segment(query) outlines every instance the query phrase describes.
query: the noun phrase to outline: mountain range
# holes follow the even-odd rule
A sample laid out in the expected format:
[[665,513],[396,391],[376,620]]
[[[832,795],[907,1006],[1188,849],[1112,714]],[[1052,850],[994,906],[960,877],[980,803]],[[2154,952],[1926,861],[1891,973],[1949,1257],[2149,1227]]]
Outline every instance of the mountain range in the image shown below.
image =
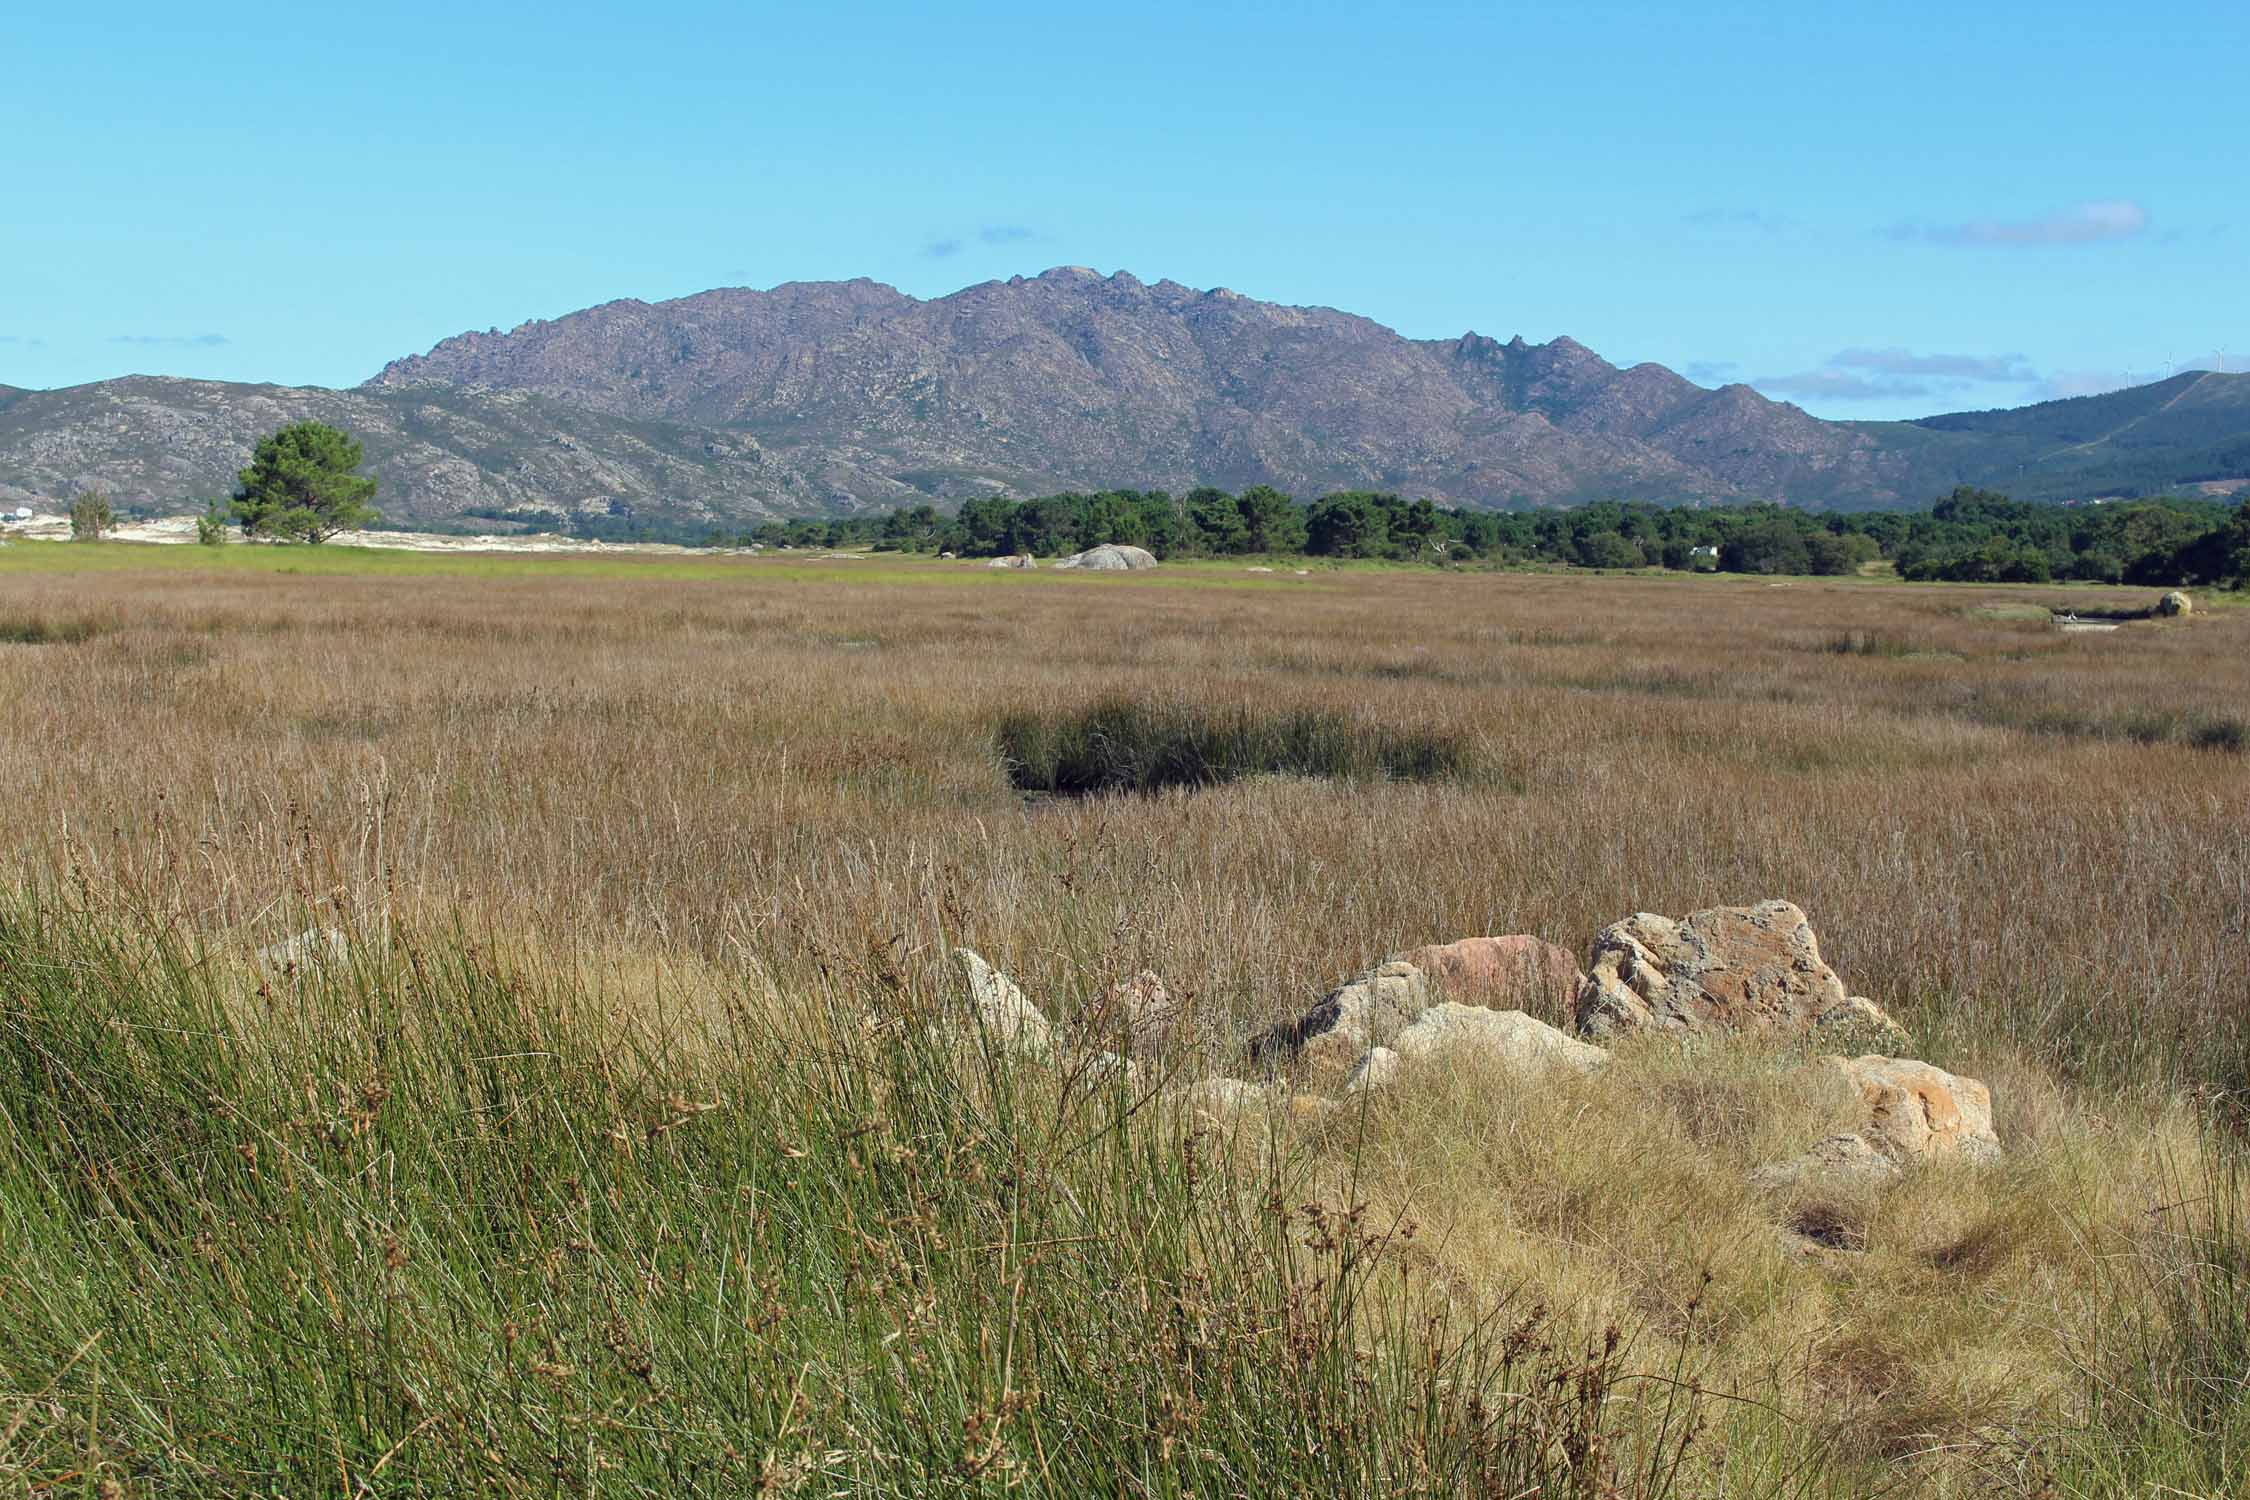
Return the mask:
[[2194,372],[2108,395],[1889,423],[1825,421],[1738,384],[1706,389],[1655,363],[1618,368],[1574,340],[1412,339],[1352,314],[1065,267],[921,300],[869,280],[716,290],[657,304],[625,299],[504,332],[462,333],[345,391],[136,376],[46,392],[0,386],[0,500],[55,499],[92,486],[125,503],[177,508],[228,490],[258,435],[305,416],[346,428],[365,443],[384,512],[396,522],[510,516],[532,523],[618,514],[686,526],[1076,488],[1271,484],[1301,496],[1370,488],[1489,508],[1627,498],[1673,502],[1778,499],[1810,507],[1863,508],[1924,503],[1963,482],[2037,499],[2250,483],[2250,376]]

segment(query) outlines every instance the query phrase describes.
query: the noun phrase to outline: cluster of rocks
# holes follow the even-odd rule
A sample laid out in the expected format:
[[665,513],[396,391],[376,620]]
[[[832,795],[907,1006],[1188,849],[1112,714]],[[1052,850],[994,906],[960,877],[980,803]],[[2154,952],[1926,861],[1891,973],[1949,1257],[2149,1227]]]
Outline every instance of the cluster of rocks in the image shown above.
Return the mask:
[[[1600,931],[1583,971],[1568,951],[1532,936],[1479,937],[1409,950],[1338,986],[1299,1016],[1254,1036],[1247,1049],[1251,1078],[1212,1077],[1172,1090],[1181,1103],[1212,1117],[1230,1117],[1252,1108],[1308,1117],[1329,1113],[1367,1091],[1397,1087],[1418,1071],[1476,1065],[1521,1086],[1606,1067],[1618,1042],[1634,1036],[1663,1036],[1694,1046],[1736,1035],[1808,1046],[1823,1054],[1793,1072],[1796,1079],[1846,1108],[1851,1127],[1815,1142],[1801,1156],[1760,1169],[1755,1179],[1762,1187],[1783,1188],[1817,1177],[1885,1181],[1933,1159],[1992,1162],[2001,1156],[1986,1085],[1903,1055],[1910,1038],[1872,999],[1852,994],[1824,959],[1805,912],[1785,901],[1714,908],[1675,918],[1640,912]],[[1118,1049],[1092,1057],[1100,1066],[1130,1068],[1163,1054],[1181,1019],[1158,975],[1146,971],[1111,988],[1098,1007],[1099,1033]],[[1055,1056],[1056,1030],[1012,982],[974,953],[961,949],[973,1005],[986,1036]],[[1568,1030],[1539,1019],[1534,1010],[1568,1020]]]

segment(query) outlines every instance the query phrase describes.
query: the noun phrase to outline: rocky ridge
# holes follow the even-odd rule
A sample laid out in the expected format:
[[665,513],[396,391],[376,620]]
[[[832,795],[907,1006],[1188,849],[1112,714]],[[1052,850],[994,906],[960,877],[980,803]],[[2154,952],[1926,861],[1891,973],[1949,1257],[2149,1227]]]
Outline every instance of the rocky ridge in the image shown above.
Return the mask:
[[1356,488],[1405,491],[1454,504],[1549,503],[1598,495],[1733,499],[1845,492],[1889,501],[1906,475],[1876,439],[1735,385],[1708,391],[1653,363],[1620,370],[1574,340],[1409,339],[1364,317],[1064,266],[921,301],[872,281],[788,284],[768,291],[726,288],[658,304],[622,300],[506,332],[466,333],[384,368],[369,386],[533,391],[619,416],[745,429],[780,450],[809,440],[853,457],[886,455],[894,471],[939,498],[985,493],[1031,471],[1034,489],[1275,485],[1301,495]]

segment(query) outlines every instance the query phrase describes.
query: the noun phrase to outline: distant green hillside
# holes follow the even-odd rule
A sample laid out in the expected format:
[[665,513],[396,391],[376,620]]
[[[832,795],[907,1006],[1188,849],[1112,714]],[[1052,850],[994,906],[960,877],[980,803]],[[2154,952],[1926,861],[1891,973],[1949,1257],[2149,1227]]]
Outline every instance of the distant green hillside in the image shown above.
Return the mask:
[[2189,372],[2146,386],[2017,408],[1938,415],[1910,422],[1857,424],[1892,451],[1910,459],[1934,495],[1948,482],[1981,485],[2023,499],[2055,500],[2103,495],[2149,495],[2199,484],[2235,481],[2250,486],[2250,374]]

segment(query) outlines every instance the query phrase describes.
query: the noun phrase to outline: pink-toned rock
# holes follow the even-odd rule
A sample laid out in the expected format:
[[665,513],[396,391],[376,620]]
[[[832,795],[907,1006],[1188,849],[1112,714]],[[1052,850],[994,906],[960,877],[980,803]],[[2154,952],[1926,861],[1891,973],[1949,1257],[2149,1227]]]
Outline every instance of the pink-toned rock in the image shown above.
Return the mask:
[[1465,938],[1451,943],[1427,945],[1399,954],[1397,958],[1420,969],[1449,1001],[1496,1010],[1518,1010],[1559,1021],[1570,1015],[1573,1000],[1586,979],[1569,951],[1531,935],[1515,935]]
[[1803,911],[1786,901],[1767,901],[1754,906],[1706,909],[1676,920],[1642,912],[1602,930],[1595,941],[1588,975],[1577,991],[1573,1013],[1580,1033],[1600,1038],[1647,1029],[1683,1033],[1750,1031],[1792,1038],[1832,1024],[1846,1034],[1903,1041],[1903,1034],[1875,1002],[1848,994],[1841,980],[1821,957],[1817,938]]

